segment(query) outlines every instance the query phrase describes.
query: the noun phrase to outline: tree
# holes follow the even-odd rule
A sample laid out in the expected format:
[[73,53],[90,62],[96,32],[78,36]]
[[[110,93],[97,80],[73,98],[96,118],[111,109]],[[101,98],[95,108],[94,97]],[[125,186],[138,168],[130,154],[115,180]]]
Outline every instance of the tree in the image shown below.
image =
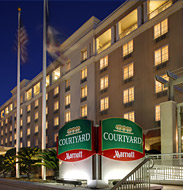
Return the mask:
[[38,162],[35,164],[39,165],[43,165],[47,167],[45,168],[52,169],[54,172],[54,177],[56,177],[58,173],[59,169],[59,159],[57,157],[57,153],[55,149],[47,149],[41,152],[40,153],[38,157],[41,160],[43,160],[43,162]]
[[36,166],[36,162],[38,161],[36,156],[39,152],[39,149],[35,147],[31,148],[23,147],[25,148],[21,148],[19,154],[18,152],[18,156],[17,156],[19,160],[18,162],[20,163],[21,171],[21,172],[26,173],[28,178],[30,179],[30,173],[32,169],[32,168]]

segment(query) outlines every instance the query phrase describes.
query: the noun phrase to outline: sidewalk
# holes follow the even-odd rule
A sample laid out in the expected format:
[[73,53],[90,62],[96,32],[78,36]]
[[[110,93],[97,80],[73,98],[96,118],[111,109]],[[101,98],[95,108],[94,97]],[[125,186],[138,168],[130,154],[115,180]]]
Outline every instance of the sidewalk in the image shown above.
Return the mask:
[[163,185],[163,190],[183,190],[183,186],[177,186],[167,185]]

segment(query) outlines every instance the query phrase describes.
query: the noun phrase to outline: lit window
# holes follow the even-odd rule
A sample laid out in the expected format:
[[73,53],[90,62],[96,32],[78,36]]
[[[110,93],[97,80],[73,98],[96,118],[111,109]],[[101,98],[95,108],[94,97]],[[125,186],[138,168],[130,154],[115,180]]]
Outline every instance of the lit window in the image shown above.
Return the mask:
[[23,136],[23,132],[24,131],[20,130],[20,138],[24,137]]
[[130,78],[133,77],[134,73],[134,65],[135,64],[131,63],[129,64],[125,66],[124,65],[123,72],[123,79],[125,80]]
[[16,129],[17,123],[14,124],[14,129]]
[[39,94],[40,92],[40,82],[35,85],[34,86],[34,96]]
[[163,20],[163,21],[159,23],[154,26],[154,39],[158,38],[159,37],[168,32],[168,19],[167,19]]
[[3,136],[3,130],[1,130],[1,136]]
[[22,105],[23,101],[23,94],[20,98],[20,102]]
[[50,85],[50,75],[49,75],[47,76],[46,77],[46,87]]
[[5,139],[5,143],[7,143],[7,136]]
[[23,146],[23,143],[21,141],[20,143],[20,148],[24,147]]
[[52,80],[53,82],[57,81],[60,77],[60,67],[57,68],[57,69],[53,71],[52,76]]
[[7,106],[5,109],[5,114],[7,115],[9,112],[9,108]]
[[55,133],[54,136],[54,142],[57,142],[58,133]]
[[54,126],[58,126],[59,124],[59,117],[55,117],[54,120]]
[[48,113],[48,107],[46,107],[46,116]]
[[46,93],[46,100],[48,100],[48,93]]
[[8,119],[6,119],[5,122],[5,124],[8,124]]
[[156,105],[155,108],[155,121],[160,121],[160,105]]
[[3,139],[1,139],[1,145],[3,145]]
[[87,115],[87,105],[85,105],[81,107],[81,117],[86,117]]
[[26,93],[26,99],[29,100],[32,98],[32,89],[29,89]]
[[35,107],[38,107],[39,103],[38,98],[35,102]]
[[100,111],[103,111],[109,109],[109,97],[106,97],[100,100]]
[[83,98],[87,97],[87,86],[85,86],[81,88],[81,98]]
[[106,31],[97,38],[96,39],[96,45],[97,53],[99,53],[111,46],[111,29],[109,29]]
[[65,88],[69,88],[70,86],[70,79],[66,80],[65,81]]
[[135,122],[135,112],[133,110],[132,112],[124,113],[124,118],[130,120],[130,121]]
[[38,138],[36,138],[35,141],[35,146],[38,146]]
[[13,106],[12,102],[9,106],[9,110],[12,111],[13,110]]
[[154,54],[155,62],[155,66],[165,62],[168,61],[169,58],[168,45],[165,46],[157,50],[155,50]]
[[23,126],[23,120],[21,118],[20,122],[20,126]]
[[3,126],[3,121],[1,121],[1,126]]
[[10,136],[10,142],[12,142],[12,136]]
[[87,68],[85,68],[81,70],[81,79],[83,79],[87,78]]
[[134,101],[134,87],[130,87],[132,88],[129,88],[125,90],[124,89],[123,96],[123,102],[124,104]]
[[23,108],[21,108],[20,111],[20,115],[24,114],[23,113]]
[[100,90],[102,90],[108,88],[108,76],[105,76],[101,78],[100,81]]
[[37,120],[39,116],[38,111],[35,113],[35,120]]
[[59,92],[59,87],[57,86],[54,90],[54,96],[58,94]]
[[27,147],[30,147],[31,143],[29,139],[27,142]]
[[2,110],[1,113],[1,118],[4,118],[4,110]]
[[70,59],[66,64],[66,72],[70,71],[71,66]]
[[10,127],[10,133],[12,130],[12,124]]
[[58,110],[59,108],[59,101],[56,101],[54,104],[54,111]]
[[27,135],[30,135],[30,128],[27,128]]
[[133,40],[132,40],[127,43],[123,45],[123,57],[124,57],[129,54],[133,52]]
[[65,105],[69,105],[70,103],[70,94],[69,94],[65,96]]
[[82,61],[86,60],[87,58],[87,49],[81,51]]
[[[155,81],[155,92],[158,93],[164,91],[168,89],[167,86],[165,89],[164,85],[156,80]],[[166,75],[160,76],[163,78],[168,81],[169,81],[169,77],[165,74]]]
[[31,121],[31,117],[29,116],[27,116],[27,123],[30,123]]
[[103,57],[105,58],[100,59],[100,70],[101,70],[107,67],[108,65],[108,56]]
[[28,113],[31,109],[31,105],[29,105],[31,104],[27,105],[27,111]]
[[70,116],[70,112],[71,111],[65,113],[65,122],[69,122],[71,120]]
[[48,121],[46,121],[46,129],[48,129]]

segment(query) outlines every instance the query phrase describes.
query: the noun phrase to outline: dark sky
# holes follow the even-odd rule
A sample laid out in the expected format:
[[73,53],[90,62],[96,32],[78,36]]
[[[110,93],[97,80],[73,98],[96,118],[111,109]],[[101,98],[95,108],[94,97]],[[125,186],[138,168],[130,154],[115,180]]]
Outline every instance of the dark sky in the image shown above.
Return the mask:
[[[31,80],[38,74],[42,71],[42,48],[43,4],[43,0],[35,0],[29,1],[25,0],[19,1],[0,0],[0,45],[0,89],[0,106],[6,102],[11,96],[10,91],[16,86],[17,82],[17,55],[15,49],[16,34],[18,22],[18,13],[17,8],[19,7],[22,9],[21,16],[29,38],[28,47],[28,63],[21,65],[21,80],[26,79]],[[92,16],[94,16],[101,20],[105,19],[106,17],[124,2],[124,0],[119,0],[85,1],[69,0],[65,1],[59,0],[49,0],[49,10],[50,16],[49,21],[51,25],[57,29],[60,33],[63,41],[69,37],[73,33]],[[50,58],[47,62],[47,64],[50,64]]]

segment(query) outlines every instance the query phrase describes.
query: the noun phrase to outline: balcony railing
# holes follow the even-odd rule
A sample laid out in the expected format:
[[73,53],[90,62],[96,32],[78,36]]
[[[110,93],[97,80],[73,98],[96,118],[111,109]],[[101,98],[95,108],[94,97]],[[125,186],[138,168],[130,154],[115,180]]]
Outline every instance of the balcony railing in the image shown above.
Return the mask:
[[119,35],[120,37],[120,39],[129,34],[133,31],[138,28],[138,26],[136,22],[135,24],[122,31]]
[[153,18],[168,8],[172,5],[172,1],[169,0],[163,4],[159,7],[150,13],[149,14],[149,19],[152,19]]
[[104,45],[103,45],[98,48],[100,49],[97,49],[97,53],[99,53],[111,46],[111,41],[106,42]]

